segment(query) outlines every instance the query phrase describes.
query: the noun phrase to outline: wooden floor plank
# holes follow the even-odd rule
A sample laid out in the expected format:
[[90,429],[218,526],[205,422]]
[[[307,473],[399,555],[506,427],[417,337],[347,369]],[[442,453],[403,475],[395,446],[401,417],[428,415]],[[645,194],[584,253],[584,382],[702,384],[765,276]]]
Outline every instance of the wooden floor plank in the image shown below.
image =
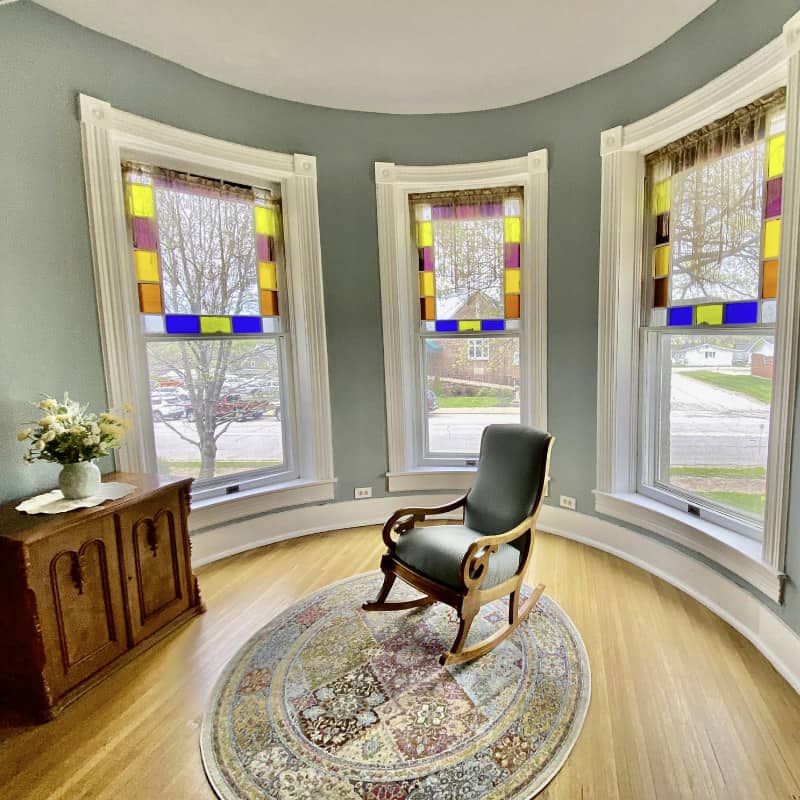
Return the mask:
[[[548,594],[568,612],[584,638],[592,668],[592,700],[583,733],[565,766],[541,796],[542,800],[716,800],[792,800],[800,795],[800,698],[744,638],[698,603],[666,583],[610,555],[558,537],[539,534],[529,583],[545,582]],[[305,537],[238,555],[199,570],[199,581],[208,612],[118,671],[46,726],[0,728],[0,796],[17,800],[126,800],[130,798],[214,800],[202,769],[198,743],[200,722],[214,681],[237,649],[271,618],[305,595],[332,582],[376,567],[382,550],[379,528],[371,527]]]

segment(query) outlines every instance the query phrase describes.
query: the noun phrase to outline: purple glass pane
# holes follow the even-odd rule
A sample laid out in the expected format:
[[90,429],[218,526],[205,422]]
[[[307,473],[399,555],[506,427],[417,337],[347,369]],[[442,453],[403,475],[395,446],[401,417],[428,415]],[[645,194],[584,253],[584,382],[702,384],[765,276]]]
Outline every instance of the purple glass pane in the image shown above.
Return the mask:
[[693,306],[683,306],[681,307],[668,308],[668,326],[693,326]]
[[266,235],[260,234],[256,236],[257,258],[260,262],[272,262],[272,238]]
[[134,247],[141,250],[156,251],[158,247],[158,238],[156,225],[154,218],[133,217],[133,231]]
[[419,254],[419,269],[422,271],[434,271],[433,254],[433,248],[429,246],[429,247],[420,248],[418,252]]
[[768,218],[781,215],[782,199],[782,176],[767,182],[766,191],[766,199],[765,216]]
[[514,268],[516,269],[520,268],[520,243],[506,243],[504,246],[504,264],[506,268]]
[[434,206],[432,209],[432,220],[451,219],[454,215],[454,210],[453,206],[449,205],[447,206]]
[[435,326],[437,332],[453,332],[458,330],[458,320],[442,320],[440,321],[436,321]]
[[500,217],[504,216],[504,211],[502,202],[492,202],[490,203],[484,203],[480,205],[480,217]]
[[200,331],[200,323],[199,316],[195,315],[165,315],[165,324],[167,333],[176,334],[198,334]]
[[491,319],[493,320],[481,320],[481,331],[499,331],[505,329],[505,320]]
[[733,303],[724,304],[723,318],[724,324],[749,324],[758,322],[758,302],[754,301],[753,302]]
[[253,334],[262,332],[262,324],[261,317],[239,316],[234,316],[232,319],[232,325],[233,333],[238,334]]

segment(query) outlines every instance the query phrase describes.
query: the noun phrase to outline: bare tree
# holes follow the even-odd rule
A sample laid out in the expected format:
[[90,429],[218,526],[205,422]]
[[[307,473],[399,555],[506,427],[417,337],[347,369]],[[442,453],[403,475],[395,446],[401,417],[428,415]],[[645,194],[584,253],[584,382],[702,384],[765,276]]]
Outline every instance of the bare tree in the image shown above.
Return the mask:
[[[259,314],[252,202],[223,192],[209,184],[189,185],[177,182],[173,185],[155,187],[164,305],[169,313],[215,315]],[[196,438],[188,436],[174,425],[166,423],[180,438],[198,448],[200,456],[199,479],[214,477],[218,441],[234,420],[230,414],[220,413],[220,401],[229,387],[230,375],[237,372],[244,358],[253,358],[253,346],[226,339],[159,343],[149,348],[151,360],[162,373],[172,373],[186,389],[192,411]],[[274,342],[260,342],[261,358],[277,366]]]

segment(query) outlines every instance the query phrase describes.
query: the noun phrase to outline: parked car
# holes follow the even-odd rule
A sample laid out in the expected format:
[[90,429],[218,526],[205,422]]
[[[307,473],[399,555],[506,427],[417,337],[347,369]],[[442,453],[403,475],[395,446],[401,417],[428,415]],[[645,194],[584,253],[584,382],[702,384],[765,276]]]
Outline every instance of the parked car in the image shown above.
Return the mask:
[[439,408],[439,404],[437,395],[431,390],[426,390],[426,403],[427,411],[430,412],[437,410]]
[[[271,410],[272,404],[269,400],[254,398],[246,398],[238,394],[229,394],[224,396],[217,402],[216,412],[217,418],[223,420],[232,419],[241,421],[261,418]],[[191,422],[194,418],[194,408],[188,404],[185,408],[186,418]]]
[[185,405],[171,402],[164,402],[153,407],[153,416],[156,421],[165,420],[172,420],[183,419],[186,415],[186,410]]

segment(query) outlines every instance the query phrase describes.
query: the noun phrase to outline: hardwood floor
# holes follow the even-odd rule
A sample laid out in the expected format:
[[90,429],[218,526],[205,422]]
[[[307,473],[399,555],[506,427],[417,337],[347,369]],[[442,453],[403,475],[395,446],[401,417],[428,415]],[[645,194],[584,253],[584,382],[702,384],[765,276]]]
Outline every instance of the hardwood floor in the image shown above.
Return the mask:
[[[573,619],[585,641],[592,667],[592,699],[584,730],[564,767],[539,798],[546,800],[633,800],[685,798],[739,800],[798,800],[800,796],[800,698],[746,640],[701,605],[655,577],[609,555],[558,537],[539,534],[529,582],[540,581]],[[204,567],[197,573],[208,612],[110,677],[46,726],[0,729],[0,799],[101,798],[154,800],[213,799],[201,765],[198,741],[200,720],[213,682],[234,651],[271,617],[307,593],[346,576],[376,568],[382,548],[377,526],[311,536],[262,548]]]

